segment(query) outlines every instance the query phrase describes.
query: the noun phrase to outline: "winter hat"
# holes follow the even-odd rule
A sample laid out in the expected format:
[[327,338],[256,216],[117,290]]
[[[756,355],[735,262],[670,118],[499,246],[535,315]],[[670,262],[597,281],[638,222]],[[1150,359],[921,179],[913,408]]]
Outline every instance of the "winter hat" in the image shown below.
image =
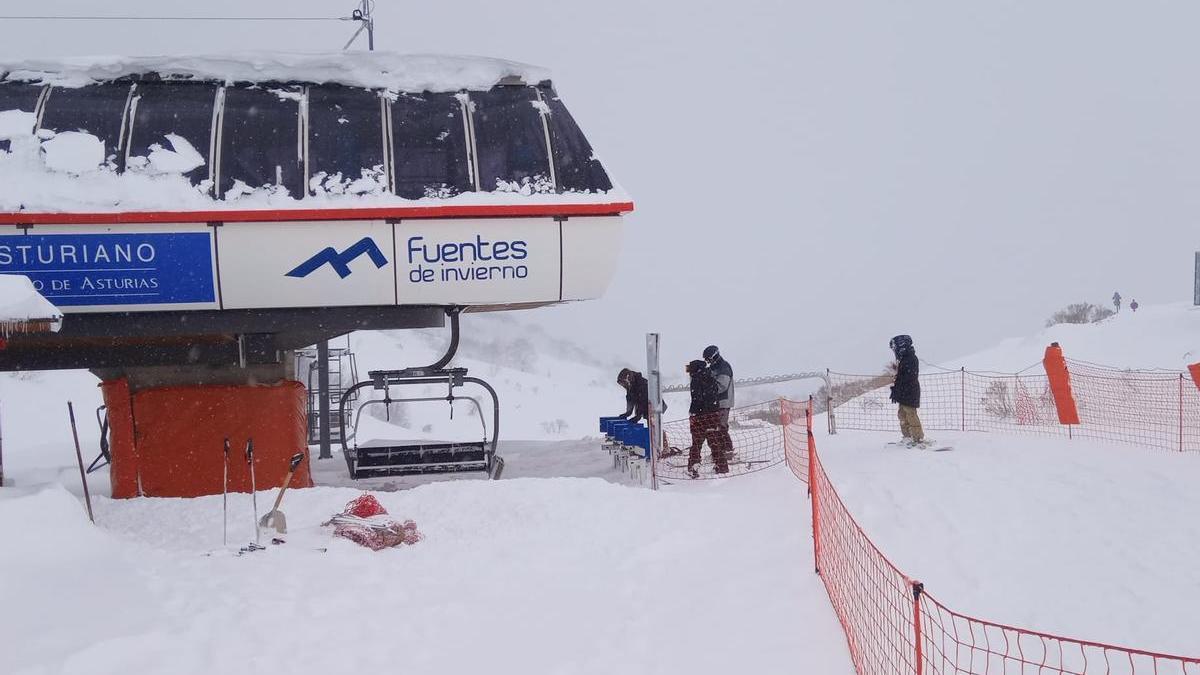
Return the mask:
[[691,360],[686,367],[686,372],[689,374],[695,374],[700,372],[706,368],[705,362],[701,360]]
[[889,346],[894,353],[898,354],[912,348],[912,337],[908,335],[898,335],[889,340]]
[[712,361],[720,355],[718,347],[715,345],[710,345],[704,349],[702,355],[705,361]]
[[624,386],[628,382],[629,376],[631,372],[629,368],[624,368],[618,373],[617,380],[617,384]]

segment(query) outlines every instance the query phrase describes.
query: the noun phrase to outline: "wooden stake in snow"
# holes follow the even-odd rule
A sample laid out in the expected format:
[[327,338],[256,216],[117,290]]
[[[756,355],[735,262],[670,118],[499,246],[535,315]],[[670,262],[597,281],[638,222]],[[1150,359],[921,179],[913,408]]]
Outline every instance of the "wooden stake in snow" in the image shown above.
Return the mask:
[[80,444],[78,437],[76,422],[74,414],[72,402],[68,401],[68,409],[75,448],[85,499],[88,514],[90,521],[94,524],[95,522],[90,498],[90,494],[82,458]]

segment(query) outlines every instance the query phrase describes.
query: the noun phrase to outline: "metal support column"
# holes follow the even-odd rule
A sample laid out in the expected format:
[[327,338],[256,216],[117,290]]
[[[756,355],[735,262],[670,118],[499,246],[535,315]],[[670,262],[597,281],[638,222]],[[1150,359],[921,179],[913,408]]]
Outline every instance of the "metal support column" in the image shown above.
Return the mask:
[[317,343],[318,398],[319,459],[325,459],[332,458],[331,449],[331,411],[329,365],[329,342],[325,340]]
[[658,458],[663,450],[662,446],[663,434],[661,422],[662,400],[661,377],[659,355],[659,334],[650,332],[647,336],[647,365],[648,399],[649,407],[647,420],[650,436],[650,458],[651,490],[658,490]]

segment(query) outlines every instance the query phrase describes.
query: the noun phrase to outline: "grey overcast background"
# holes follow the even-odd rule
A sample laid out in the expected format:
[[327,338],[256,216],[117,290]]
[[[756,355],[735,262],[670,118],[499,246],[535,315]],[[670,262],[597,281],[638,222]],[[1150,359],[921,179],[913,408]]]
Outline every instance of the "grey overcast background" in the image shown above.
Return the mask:
[[[662,331],[667,363],[693,358],[706,343],[717,342],[744,375],[808,368],[878,369],[888,357],[887,338],[911,332],[923,357],[946,361],[1008,337],[1033,333],[1055,309],[1080,299],[1107,303],[1114,289],[1144,304],[1191,299],[1192,252],[1200,247],[1200,92],[1198,72],[1200,4],[1185,1],[935,2],[676,1],[462,0],[453,3],[378,0],[378,50],[496,56],[548,66],[563,97],[613,175],[634,196],[618,276],[604,300],[525,314],[557,333],[636,364],[643,356],[645,331]],[[5,60],[62,55],[211,53],[235,50],[339,50],[354,28],[346,23],[20,22],[0,19],[0,54]],[[2,1],[0,14],[347,15],[355,0]]]

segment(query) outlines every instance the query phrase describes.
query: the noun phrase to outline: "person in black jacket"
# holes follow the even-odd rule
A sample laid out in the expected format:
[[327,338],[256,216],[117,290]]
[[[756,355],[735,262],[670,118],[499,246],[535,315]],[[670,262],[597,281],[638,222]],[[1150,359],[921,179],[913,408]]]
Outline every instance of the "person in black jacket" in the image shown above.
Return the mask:
[[728,458],[732,456],[734,451],[733,443],[729,430],[730,413],[734,403],[735,386],[733,380],[734,376],[732,367],[720,352],[717,346],[711,344],[703,350],[702,356],[718,386],[718,422],[721,428],[718,437],[718,441],[722,446],[723,454]]
[[696,467],[701,463],[701,447],[707,441],[711,450],[715,474],[729,473],[725,448],[720,436],[722,429],[719,418],[720,411],[719,384],[711,371],[702,360],[693,360],[687,366],[686,371],[690,378],[690,389],[691,401],[689,411],[689,421],[692,443],[689,452],[687,471],[694,478],[700,476]]
[[924,442],[924,434],[918,411],[920,404],[919,364],[911,338],[907,335],[899,335],[892,338],[889,345],[898,361],[898,365],[894,383],[891,389],[891,401],[899,405],[898,415],[900,422],[902,437],[911,444],[918,444]]
[[639,372],[626,368],[620,371],[617,377],[617,383],[626,390],[626,411],[618,417],[629,419],[631,423],[637,424],[648,417],[649,402],[648,397],[648,380]]

